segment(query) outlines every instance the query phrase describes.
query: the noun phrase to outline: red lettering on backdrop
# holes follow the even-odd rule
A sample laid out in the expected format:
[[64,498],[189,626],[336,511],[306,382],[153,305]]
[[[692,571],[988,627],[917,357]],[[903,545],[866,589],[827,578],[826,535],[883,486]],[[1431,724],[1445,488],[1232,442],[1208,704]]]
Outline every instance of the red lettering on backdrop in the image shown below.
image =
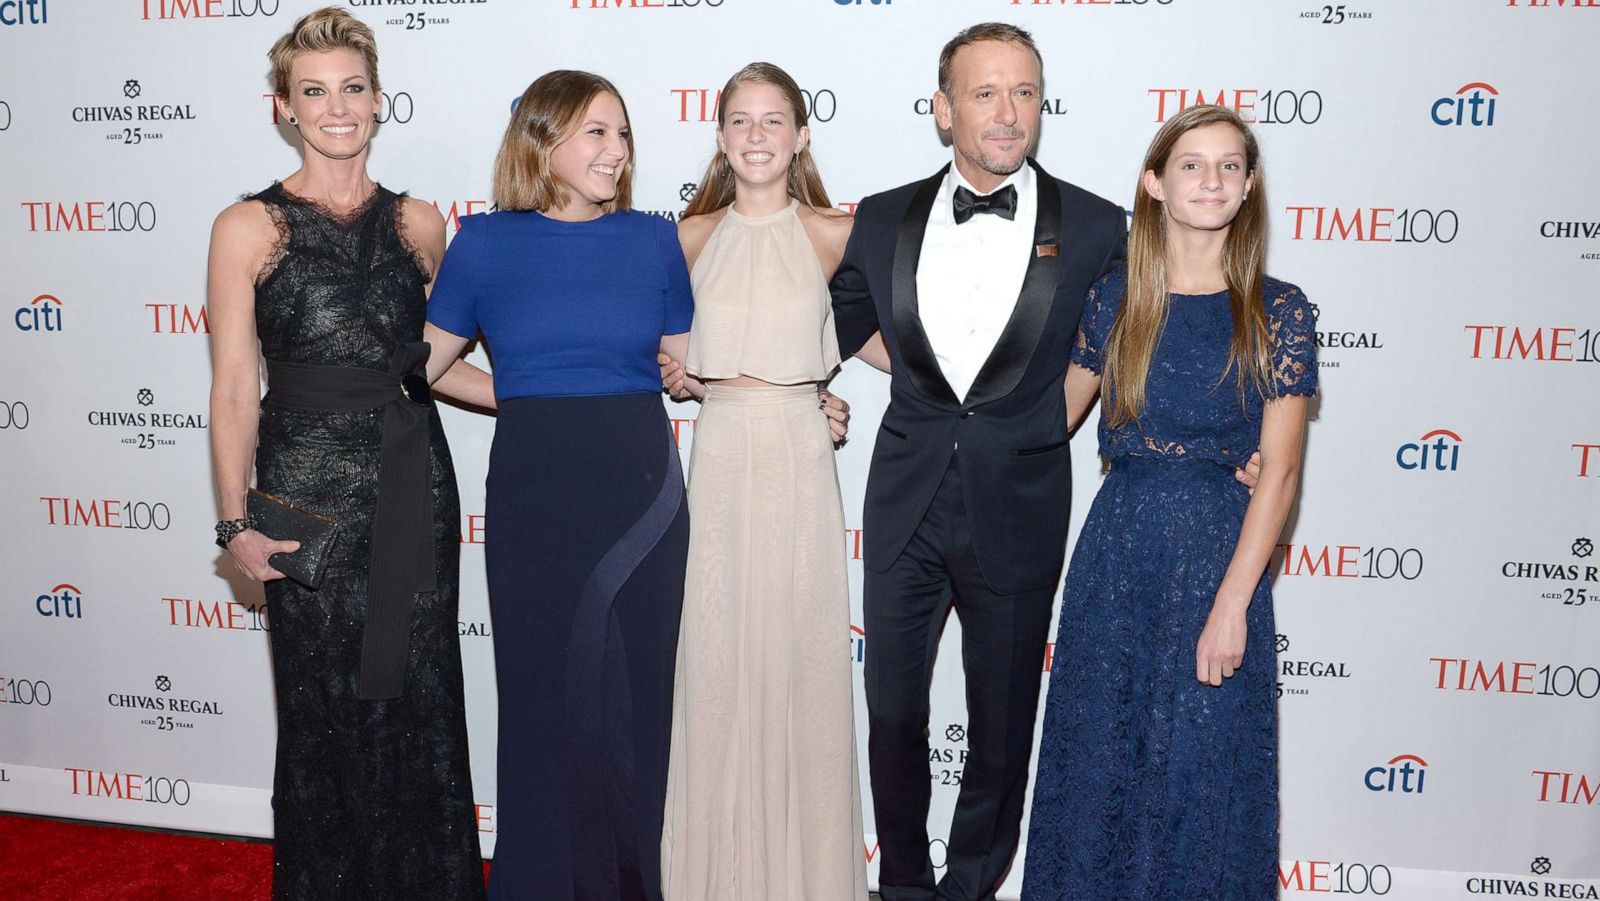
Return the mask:
[[847,543],[849,545],[848,558],[854,560],[858,560],[862,559],[862,548],[864,529],[855,529],[845,528]]
[[1590,456],[1590,452],[1596,450],[1600,450],[1600,444],[1593,444],[1576,443],[1571,445],[1571,447],[1580,451],[1580,460],[1578,477],[1589,477]]
[[1445,690],[1448,675],[1453,666],[1456,675],[1454,690],[1463,691],[1486,691],[1498,693],[1534,694],[1531,683],[1538,664],[1531,662],[1512,662],[1510,684],[1506,680],[1505,662],[1496,662],[1492,668],[1486,667],[1485,661],[1462,658],[1444,658],[1430,657],[1429,662],[1438,664],[1438,672],[1435,686],[1436,690]]
[[173,303],[163,304],[146,303],[145,308],[151,311],[153,316],[153,333],[162,334],[209,333],[208,309],[204,306],[200,307],[197,314],[190,306]]
[[[93,797],[107,797],[133,801],[144,801],[142,794],[142,775],[135,773],[108,773],[86,769],[68,767],[63,769],[72,775],[72,794],[77,795],[81,794]],[[83,777],[81,784],[79,779],[80,773]]]
[[64,231],[106,232],[103,221],[105,202],[95,201],[67,204],[36,201],[20,203],[29,212],[29,232],[43,231],[47,232]]
[[[1291,890],[1291,883],[1294,885],[1292,891],[1326,893],[1332,890],[1327,884],[1330,874],[1328,869],[1331,865],[1331,861],[1296,861],[1287,873],[1280,862],[1279,869],[1280,886],[1285,890]],[[1302,869],[1302,864],[1306,865],[1304,873]],[[1318,887],[1320,879],[1321,887]]]
[[1507,327],[1499,325],[1468,325],[1463,327],[1473,333],[1472,359],[1482,359],[1485,354],[1484,341],[1486,334],[1493,334],[1493,348],[1488,352],[1491,359],[1532,359],[1545,362],[1576,362],[1572,340],[1577,330],[1571,327],[1536,327],[1527,332],[1516,326]]
[[453,232],[459,230],[460,217],[486,211],[489,201],[480,199],[471,199],[461,201],[451,201],[447,210],[441,209],[437,200],[432,202],[433,206],[444,216],[448,229]]
[[[1541,778],[1541,786],[1538,798],[1539,802],[1595,805],[1600,796],[1600,779],[1590,781],[1585,774],[1560,771],[1548,771],[1534,770],[1530,774]],[[1554,777],[1560,777],[1560,786],[1559,797],[1551,798],[1550,794],[1551,782]],[[1573,785],[1573,776],[1577,776],[1577,784]]]

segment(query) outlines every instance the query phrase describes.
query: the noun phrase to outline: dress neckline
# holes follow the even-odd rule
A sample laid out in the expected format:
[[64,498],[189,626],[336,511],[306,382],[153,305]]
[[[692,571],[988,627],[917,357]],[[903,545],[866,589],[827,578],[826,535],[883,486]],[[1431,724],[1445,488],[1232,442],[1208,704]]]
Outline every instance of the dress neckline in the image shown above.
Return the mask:
[[761,216],[750,216],[738,212],[731,202],[726,209],[728,218],[734,221],[749,225],[759,225],[777,221],[787,216],[795,214],[799,206],[799,200],[791,197],[787,206],[775,212]]
[[348,227],[363,218],[386,192],[381,183],[374,182],[374,188],[366,198],[346,213],[339,213],[321,202],[296,193],[287,188],[282,181],[273,184],[285,198],[299,205],[309,208],[341,226]]

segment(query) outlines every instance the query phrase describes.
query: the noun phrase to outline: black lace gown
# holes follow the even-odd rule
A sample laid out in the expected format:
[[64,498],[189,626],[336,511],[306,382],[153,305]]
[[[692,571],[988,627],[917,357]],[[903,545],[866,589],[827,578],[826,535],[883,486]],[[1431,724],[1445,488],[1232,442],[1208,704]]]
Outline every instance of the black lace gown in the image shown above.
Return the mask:
[[[459,502],[452,462],[436,409],[430,412],[430,469],[438,591],[416,595],[404,692],[398,699],[357,700],[372,524],[376,508],[383,412],[304,412],[262,404],[256,459],[258,488],[338,521],[341,529],[319,590],[308,590],[288,579],[266,583],[279,720],[274,788],[275,848],[274,899],[475,899],[483,897],[482,865],[471,788],[457,620]],[[420,339],[425,320],[426,271],[397,229],[402,196],[379,187],[365,205],[344,219],[275,185],[251,198],[265,203],[280,231],[279,243],[256,286],[256,326],[265,359],[386,370],[396,346]]]

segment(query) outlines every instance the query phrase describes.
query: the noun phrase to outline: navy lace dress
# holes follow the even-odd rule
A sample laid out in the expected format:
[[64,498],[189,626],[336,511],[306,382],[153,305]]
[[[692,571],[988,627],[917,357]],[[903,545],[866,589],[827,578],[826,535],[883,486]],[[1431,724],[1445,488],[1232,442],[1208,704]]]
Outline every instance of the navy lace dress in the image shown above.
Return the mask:
[[[1277,897],[1278,777],[1274,634],[1270,576],[1258,582],[1247,614],[1248,636],[1243,667],[1218,689],[1195,680],[1195,647],[1237,542],[1250,496],[1233,473],[1258,448],[1264,399],[1253,389],[1241,393],[1233,370],[1224,377],[1232,325],[1228,293],[1199,296],[1176,295],[1147,376],[1145,408],[1136,423],[1099,430],[1100,453],[1111,462],[1069,564],[1038,763],[1023,889],[1024,901],[1079,899],[1267,899]],[[1316,390],[1314,325],[1310,304],[1296,286],[1267,278],[1264,287],[1278,394],[1310,395]],[[1106,274],[1091,290],[1072,359],[1100,373],[1102,349],[1124,292],[1124,272]]]

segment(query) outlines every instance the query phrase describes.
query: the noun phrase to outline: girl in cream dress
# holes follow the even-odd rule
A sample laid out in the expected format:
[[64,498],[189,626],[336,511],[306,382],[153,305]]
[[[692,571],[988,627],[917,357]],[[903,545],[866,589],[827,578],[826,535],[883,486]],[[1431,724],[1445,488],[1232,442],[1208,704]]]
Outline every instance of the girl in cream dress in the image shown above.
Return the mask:
[[689,472],[690,548],[677,667],[662,865],[665,897],[674,901],[842,901],[867,897],[859,784],[856,765],[850,664],[845,649],[850,621],[843,516],[828,419],[819,409],[819,387],[840,364],[827,285],[852,226],[850,217],[832,209],[810,155],[803,97],[791,77],[773,65],[756,62],[737,73],[723,90],[718,109],[717,154],[679,228],[691,275],[696,309],[686,358],[686,392],[702,399]]

